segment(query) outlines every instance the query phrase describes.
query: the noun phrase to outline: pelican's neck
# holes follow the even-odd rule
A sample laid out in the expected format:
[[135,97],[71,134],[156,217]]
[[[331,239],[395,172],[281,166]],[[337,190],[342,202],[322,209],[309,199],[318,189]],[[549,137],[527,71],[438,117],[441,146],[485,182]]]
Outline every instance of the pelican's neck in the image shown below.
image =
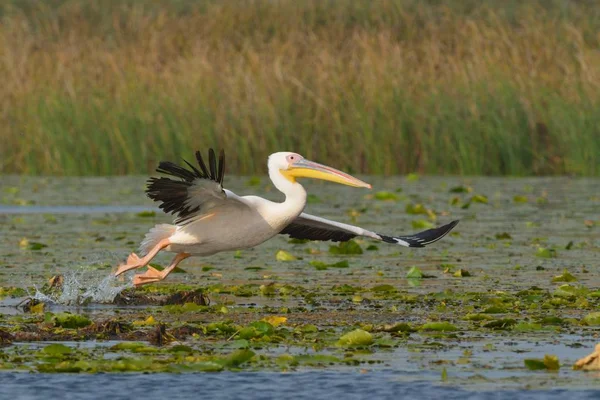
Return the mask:
[[303,186],[296,182],[293,182],[288,179],[280,172],[278,168],[269,168],[269,175],[275,187],[286,196],[285,201],[281,203],[278,203],[277,210],[279,215],[285,222],[285,226],[299,215],[303,211],[306,204],[307,194]]

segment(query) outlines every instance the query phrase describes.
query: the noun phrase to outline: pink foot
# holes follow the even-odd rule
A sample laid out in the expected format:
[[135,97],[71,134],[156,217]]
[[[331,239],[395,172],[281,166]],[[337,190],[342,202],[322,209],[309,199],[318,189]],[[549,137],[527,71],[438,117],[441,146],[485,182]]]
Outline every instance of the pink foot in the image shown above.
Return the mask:
[[143,274],[136,274],[133,279],[133,284],[137,287],[146,284],[157,282],[163,280],[166,276],[163,271],[159,271],[152,267],[148,266],[148,270]]
[[126,263],[120,265],[115,273],[115,276],[118,276],[123,273],[129,270],[141,267],[143,264],[141,261],[140,257],[135,254],[136,253],[131,253],[128,257]]

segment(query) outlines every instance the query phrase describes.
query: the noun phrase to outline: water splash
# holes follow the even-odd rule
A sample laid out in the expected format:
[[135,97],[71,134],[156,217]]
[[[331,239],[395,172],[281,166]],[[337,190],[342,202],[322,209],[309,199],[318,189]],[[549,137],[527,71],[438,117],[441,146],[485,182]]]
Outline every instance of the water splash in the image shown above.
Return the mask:
[[45,293],[34,285],[35,293],[31,298],[47,303],[53,303],[65,305],[83,305],[93,303],[112,303],[118,294],[125,290],[134,287],[131,279],[124,281],[112,274],[104,277],[82,271],[64,273],[64,280],[62,286],[62,291]]

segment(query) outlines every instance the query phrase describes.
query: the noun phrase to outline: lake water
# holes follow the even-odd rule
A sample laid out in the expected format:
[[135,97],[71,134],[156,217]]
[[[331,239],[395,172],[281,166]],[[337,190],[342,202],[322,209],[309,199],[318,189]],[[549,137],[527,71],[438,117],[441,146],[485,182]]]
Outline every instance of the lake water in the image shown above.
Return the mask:
[[[268,316],[285,315],[287,329],[281,342],[248,341],[256,359],[240,368],[217,373],[29,374],[40,369],[32,352],[49,344],[29,338],[0,349],[0,398],[94,398],[107,397],[188,398],[195,395],[210,398],[366,398],[574,398],[598,398],[599,375],[571,370],[574,361],[588,354],[599,340],[598,327],[584,322],[587,315],[600,310],[597,293],[600,288],[600,180],[567,178],[483,178],[427,177],[412,182],[402,178],[364,178],[374,186],[373,192],[331,184],[306,183],[308,192],[316,195],[307,206],[307,212],[389,234],[404,234],[422,230],[428,223],[439,224],[460,218],[456,233],[425,249],[410,249],[369,241],[359,241],[363,255],[348,256],[331,254],[328,243],[291,244],[286,236],[276,238],[254,249],[186,260],[181,266],[186,273],[173,274],[157,288],[176,283],[206,288],[213,305],[210,312],[169,313],[158,307],[89,303],[84,305],[48,303],[46,311],[56,313],[65,311],[82,314],[95,321],[117,317],[134,322],[152,315],[173,329],[185,323],[200,326],[227,321],[242,327]],[[32,294],[57,273],[72,277],[73,294],[98,288],[154,224],[169,222],[143,194],[144,177],[86,178],[38,178],[2,177],[0,183],[0,288],[25,288]],[[24,297],[0,299],[0,327],[12,331],[48,327],[42,318],[15,307]],[[181,342],[198,354],[229,354],[231,338],[195,335]],[[359,327],[373,332],[376,345],[357,351],[338,347],[332,339]],[[226,178],[226,187],[240,194],[259,194],[274,200],[281,198],[265,177],[260,185],[249,187],[247,178]],[[61,341],[90,359],[124,356],[105,352],[101,341]],[[352,358],[353,363],[297,364],[283,366],[275,360],[284,355],[299,358],[316,355]],[[561,366],[559,372],[531,371],[524,366],[525,359],[543,359],[546,354],[558,356]],[[418,328],[429,322],[449,322],[457,329],[452,332],[431,332]],[[394,334],[381,327],[402,322],[416,328],[409,335]],[[315,269],[311,260],[331,264],[347,260],[346,268]],[[278,250],[289,251],[297,260],[282,263],[274,258]],[[427,279],[406,279],[411,266],[419,268]],[[292,331],[311,325],[319,332],[300,337]],[[259,285],[274,285],[281,294],[265,296]],[[409,213],[417,203],[432,211],[428,214]],[[128,287],[128,281],[113,280],[110,287]],[[385,201],[373,197],[377,191],[388,191],[379,198],[396,197]],[[577,280],[563,282],[565,269]],[[156,260],[163,265],[171,257],[161,254]],[[143,216],[146,210],[157,210],[156,216]],[[293,288],[293,294],[285,294],[284,288]]]

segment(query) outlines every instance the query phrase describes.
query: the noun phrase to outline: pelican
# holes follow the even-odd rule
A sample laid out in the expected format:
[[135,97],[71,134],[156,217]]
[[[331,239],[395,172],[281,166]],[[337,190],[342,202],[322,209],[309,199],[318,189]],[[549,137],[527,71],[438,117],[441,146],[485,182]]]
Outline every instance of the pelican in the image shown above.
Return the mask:
[[329,220],[303,212],[307,201],[307,193],[301,184],[297,182],[297,178],[314,178],[356,187],[371,188],[371,185],[336,169],[310,161],[294,152],[278,152],[270,155],[268,161],[269,176],[275,187],[285,195],[285,201],[279,203],[270,201],[257,196],[239,196],[223,187],[225,164],[224,151],[220,152],[218,163],[214,150],[209,148],[208,168],[198,150],[195,154],[199,169],[185,160],[189,169],[168,161],[160,162],[156,171],[172,177],[153,177],[148,180],[146,192],[151,199],[160,203],[160,207],[164,212],[176,215],[174,224],[159,224],[148,231],[140,246],[141,257],[134,253],[129,254],[126,262],[118,267],[115,275],[146,266],[161,251],[173,252],[175,256],[169,266],[160,271],[150,266],[145,273],[135,275],[133,281],[135,286],[161,281],[182,261],[191,256],[208,256],[216,253],[254,247],[279,234],[288,235],[292,238],[326,241],[346,241],[359,236],[407,247],[423,247],[442,239],[459,221],[454,221],[446,225],[407,236],[386,236],[355,226]]

